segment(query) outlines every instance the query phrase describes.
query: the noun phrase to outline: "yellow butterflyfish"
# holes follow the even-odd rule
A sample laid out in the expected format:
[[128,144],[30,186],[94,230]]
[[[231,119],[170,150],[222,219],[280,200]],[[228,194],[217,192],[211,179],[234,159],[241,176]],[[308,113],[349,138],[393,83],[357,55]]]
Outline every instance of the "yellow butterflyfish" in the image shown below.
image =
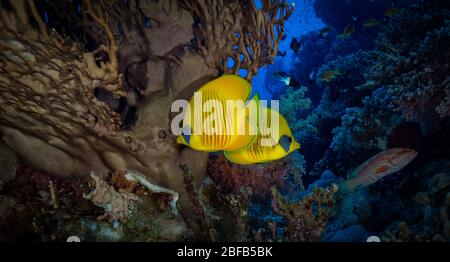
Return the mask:
[[[278,132],[270,134],[276,126],[264,127],[259,122],[259,133],[255,142],[250,146],[241,150],[233,151],[225,151],[224,154],[228,160],[237,164],[248,165],[258,163],[268,162],[281,159],[290,153],[300,148],[300,144],[296,142],[285,118],[275,111],[267,109],[265,113],[267,116],[267,121],[271,123],[272,113],[278,117],[278,124]],[[268,139],[271,143],[267,143]]]
[[250,121],[250,110],[257,110],[257,105],[246,103],[251,93],[251,86],[246,80],[238,76],[232,75],[225,75],[214,80],[204,85],[197,91],[189,102],[189,108],[183,117],[183,133],[177,138],[177,142],[188,146],[199,151],[211,152],[225,150],[239,150],[248,146],[254,142],[257,136],[257,120]]

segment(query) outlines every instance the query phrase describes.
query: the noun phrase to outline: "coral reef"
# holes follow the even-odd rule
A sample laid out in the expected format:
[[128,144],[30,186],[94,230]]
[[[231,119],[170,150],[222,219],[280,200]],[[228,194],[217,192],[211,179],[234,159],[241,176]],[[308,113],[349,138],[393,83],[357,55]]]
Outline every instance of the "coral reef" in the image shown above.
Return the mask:
[[90,201],[83,198],[83,193],[89,190],[87,181],[79,177],[74,177],[69,179],[65,179],[58,177],[54,177],[44,173],[36,171],[25,165],[21,162],[18,162],[15,178],[7,182],[5,189],[1,192],[0,201],[1,210],[0,215],[0,241],[66,241],[67,236],[76,234],[83,235],[84,230],[80,223],[80,219],[83,218],[94,220],[105,212],[102,209],[97,207]]
[[[309,131],[313,132],[317,130],[307,130],[308,126],[306,125],[304,120],[300,117],[311,108],[312,104],[312,100],[306,97],[307,87],[302,86],[297,89],[287,89],[285,94],[281,95],[280,100],[280,112],[286,119],[290,124],[290,126],[295,138],[299,140],[302,148],[305,141],[304,133]],[[294,152],[288,156],[289,165],[288,166],[288,171],[290,175],[297,176],[302,176],[305,172],[305,162],[302,155],[298,152]]]
[[[171,158],[176,161],[178,151],[164,150],[160,150],[169,142],[152,134],[168,128],[163,126],[153,126],[146,128],[146,132],[120,130],[121,116],[109,108],[108,104],[95,98],[95,90],[101,89],[111,94],[116,100],[126,95],[122,83],[122,74],[119,73],[116,40],[108,23],[110,16],[103,5],[92,5],[87,0],[85,9],[87,13],[101,28],[106,42],[101,44],[95,52],[84,52],[79,44],[70,42],[42,24],[38,30],[32,26],[27,26],[29,21],[28,5],[32,5],[33,1],[15,1],[14,13],[2,7],[2,25],[3,57],[2,100],[4,104],[2,118],[2,140],[21,157],[36,168],[55,175],[66,176],[83,176],[92,171],[103,176],[110,170],[128,170],[127,166],[132,166],[154,177],[161,171],[152,170],[152,161],[147,163],[142,159],[155,159],[154,154],[166,153],[166,160]],[[106,51],[108,59],[97,64],[96,55]],[[161,148],[154,151],[155,146],[146,146],[141,139],[149,143],[156,143]],[[36,21],[42,21],[38,14],[33,11]],[[192,153],[199,159],[206,158],[198,154]],[[168,125],[169,119],[165,123],[159,122],[164,125]],[[175,180],[165,180],[172,184]],[[10,95],[18,92],[23,95]]]
[[[426,162],[415,168],[406,168],[403,172],[406,176],[389,176],[382,181],[367,187],[363,187],[356,190],[337,202],[336,208],[325,229],[323,240],[332,240],[336,232],[345,232],[351,227],[357,225],[359,229],[365,230],[352,231],[352,234],[340,236],[340,241],[351,241],[355,238],[365,241],[368,232],[372,235],[384,236],[383,241],[435,241],[445,239],[446,217],[446,200],[448,192],[448,160],[433,162]],[[414,165],[418,165],[417,161]]]
[[249,208],[253,196],[252,189],[241,187],[239,192],[235,193],[224,193],[219,184],[217,184],[207,176],[202,185],[197,191],[196,196],[197,200],[192,203],[199,203],[202,213],[197,218],[196,222],[202,231],[197,232],[197,239],[202,240],[229,241],[249,241],[253,239],[251,232],[252,227],[249,221]]
[[84,195],[84,198],[92,201],[95,205],[104,209],[106,213],[98,218],[98,220],[102,220],[107,218],[110,222],[126,221],[130,214],[130,208],[129,208],[133,201],[138,201],[139,199],[136,195],[127,192],[121,191],[117,191],[110,185],[99,176],[92,172],[90,176],[93,180],[95,184],[95,189],[88,194]]
[[[356,156],[361,161],[370,153],[389,146],[390,133],[407,121],[417,121],[425,133],[442,125],[446,118],[439,118],[436,109],[444,108],[448,86],[445,73],[442,75],[436,71],[425,70],[422,65],[438,66],[442,71],[447,69],[445,62],[439,59],[447,56],[448,47],[442,46],[440,40],[446,33],[439,37],[434,37],[436,30],[444,32],[445,25],[441,18],[447,15],[446,9],[440,10],[440,18],[434,23],[423,21],[420,26],[414,24],[417,20],[426,19],[427,15],[437,14],[437,9],[444,3],[439,2],[419,5],[404,9],[401,14],[391,19],[377,39],[377,50],[368,52],[358,52],[347,57],[350,67],[357,70],[338,69],[347,73],[338,76],[329,84],[339,91],[325,90],[321,104],[314,111],[317,116],[329,113],[334,116],[341,116],[341,127],[334,127],[330,147],[333,151],[327,150],[324,158],[315,164],[312,174],[319,174],[327,168],[332,168],[342,174],[353,164],[348,161]],[[339,59],[322,66],[324,72],[346,64],[345,59]],[[314,124],[317,130],[323,130],[323,122],[331,124],[330,120],[317,118],[320,122]],[[408,104],[408,114],[402,109]],[[339,83],[340,77],[346,77],[343,81]],[[351,92],[339,94],[347,89]],[[412,32],[418,27],[419,33]],[[417,19],[411,18],[411,12]],[[406,136],[406,130],[400,136]],[[439,56],[437,60],[432,57]],[[423,103],[419,106],[416,102]],[[423,59],[423,63],[417,62]],[[433,79],[431,83],[427,79]]]
[[368,0],[354,1],[344,1],[344,2],[337,0],[316,0],[314,3],[314,8],[317,16],[326,24],[330,26],[335,26],[338,31],[342,31],[346,25],[352,23],[356,23],[352,17],[358,18],[358,20],[362,20],[367,17],[372,18],[382,18],[383,13],[388,6],[388,3],[385,1],[372,1]]
[[206,240],[212,241],[216,241],[217,237],[217,233],[214,228],[213,221],[212,223],[211,215],[203,203],[200,195],[202,194],[202,188],[197,189],[193,183],[193,175],[189,169],[185,164],[180,166],[184,173],[184,181],[186,186],[187,192],[188,190],[194,216],[196,217],[195,221],[199,228],[197,231],[204,235],[201,237]]
[[[1,55],[0,100],[3,106],[0,120],[1,140],[21,158],[38,170],[51,174],[67,177],[88,175],[91,171],[105,177],[109,172],[135,170],[143,175],[153,184],[174,190],[180,194],[179,206],[184,216],[191,216],[190,205],[179,164],[187,163],[196,176],[193,182],[198,183],[206,171],[207,154],[179,147],[169,133],[171,116],[169,112],[172,101],[190,96],[199,86],[217,76],[219,72],[232,72],[217,63],[226,56],[238,57],[243,53],[247,56],[238,68],[247,68],[249,80],[261,65],[271,62],[283,33],[283,24],[293,10],[282,1],[264,1],[263,9],[256,9],[252,1],[214,2],[206,9],[201,9],[201,2],[177,1],[98,1],[84,0],[79,3],[64,1],[3,1],[1,7]],[[239,23],[225,22],[234,17],[239,18]],[[262,41],[268,44],[263,48],[256,45]],[[239,54],[231,47],[239,44]],[[236,37],[234,32],[241,32],[241,37]],[[279,10],[283,16],[276,17]]]
[[362,106],[345,108],[345,111],[341,118],[341,126],[333,128],[331,132],[333,136],[324,158],[315,165],[313,172],[318,173],[327,168],[333,168],[340,173],[345,173],[349,168],[354,167],[355,160],[362,162],[375,152],[381,149],[386,149],[389,131],[393,129],[401,123],[401,119],[398,115],[394,114],[392,108],[385,105],[390,101],[390,96],[386,93],[383,87],[372,92],[371,96],[367,96],[362,99]]
[[[320,85],[330,86],[340,90],[340,92],[345,92],[345,89],[352,89],[362,84],[364,84],[370,73],[370,68],[377,63],[378,55],[376,51],[357,51],[357,52],[342,56],[338,56],[331,61],[320,66],[317,72],[317,84]],[[331,81],[327,82],[323,81],[323,74],[331,70],[335,70],[340,73]],[[356,92],[352,92],[346,91],[347,95],[361,95]]]
[[[314,78],[316,74],[316,70],[324,63],[326,58],[330,51],[331,46],[333,42],[328,39],[321,37],[320,33],[316,32],[310,32],[302,37],[303,44],[301,50],[296,54],[292,66],[291,73],[293,77],[303,85],[307,86],[311,90],[315,90],[314,95],[315,95],[312,99],[315,105],[320,99],[320,87],[315,85]],[[330,34],[330,38],[333,37],[332,32]],[[311,97],[314,94],[310,94]]]
[[293,89],[288,89],[285,94],[280,97],[280,112],[286,119],[289,123],[293,123],[290,126],[293,132],[295,133],[300,130],[301,127],[299,126],[298,119],[299,119],[298,114],[299,111],[304,110],[311,108],[311,101],[309,98],[305,98],[305,94],[308,89],[303,86],[295,90]]
[[119,240],[124,241],[175,241],[179,241],[192,238],[189,228],[184,221],[178,218],[174,218],[166,204],[165,199],[158,194],[144,194],[139,196],[142,201],[136,202],[130,206],[130,215],[128,220],[122,227],[123,237]]
[[383,241],[436,241],[441,242],[450,240],[449,229],[450,225],[449,221],[450,209],[450,178],[448,170],[449,165],[448,161],[430,163],[425,170],[418,171],[426,176],[422,180],[418,189],[412,199],[418,206],[417,219],[408,218],[402,221],[396,221],[385,230]]
[[[77,235],[84,241],[365,241],[368,236],[379,236],[387,242],[450,242],[450,135],[450,9],[446,0],[347,1],[317,0],[306,3],[322,21],[305,29],[285,32],[285,21],[294,13],[294,5],[284,0],[208,0],[126,1],[82,0],[78,1],[2,0],[0,6],[0,241],[66,241],[67,235]],[[175,112],[171,112],[172,101],[189,98],[202,85],[223,74],[236,74],[252,81],[262,66],[266,75],[251,84],[254,92],[280,101],[280,108],[301,148],[280,161],[246,166],[232,164],[220,153],[202,153],[178,144],[170,131]],[[315,18],[314,13],[302,13],[301,19]],[[302,12],[302,6],[297,4],[295,12]],[[293,26],[306,24],[296,20]]]
[[236,226],[235,230],[236,234],[233,238],[239,241],[248,241],[249,239],[250,227],[248,219],[248,209],[250,201],[251,190],[243,188],[239,194],[229,194],[221,196],[223,202],[226,203],[226,206],[233,218],[233,222]]
[[6,147],[0,144],[0,192],[1,192],[5,184],[5,183],[14,178],[16,170],[17,158],[17,157],[14,152],[13,152]]
[[[367,6],[378,5],[368,15],[358,9],[358,5],[366,7],[365,1],[340,3],[332,1],[315,1],[315,7],[318,14],[330,28],[328,51],[314,50],[326,46],[323,39],[313,32],[305,37],[307,51],[301,52],[298,62],[293,63],[292,74],[302,75],[303,81],[308,81],[306,72],[297,72],[296,66],[309,72],[315,72],[315,83],[309,82],[308,89],[322,86],[314,96],[321,98],[319,103],[312,103],[313,109],[302,115],[296,115],[295,125],[301,127],[295,134],[302,145],[302,162],[308,175],[302,177],[306,187],[326,186],[332,183],[343,185],[343,179],[354,170],[358,171],[357,165],[380,151],[396,147],[409,147],[420,153],[417,159],[403,170],[404,176],[388,176],[383,181],[364,188],[359,188],[344,197],[338,194],[336,205],[324,230],[323,241],[365,241],[367,235],[380,234],[388,229],[391,239],[399,239],[397,225],[403,217],[402,231],[409,227],[410,240],[415,240],[418,234],[422,240],[447,240],[444,233],[445,223],[438,222],[443,196],[446,192],[445,165],[449,151],[441,146],[447,139],[443,133],[448,132],[447,106],[448,102],[448,45],[442,44],[448,41],[448,6],[441,0],[427,2],[419,1],[396,3],[399,13],[380,20],[386,3],[367,3]],[[356,33],[344,40],[334,40],[334,34],[350,23],[356,24]],[[360,27],[361,19],[369,16],[379,19],[381,27],[368,30]],[[315,70],[309,67],[314,62],[301,63],[308,60],[310,52],[321,60]],[[332,170],[338,177],[325,178],[326,170]],[[338,73],[329,81],[323,75],[334,71]],[[285,108],[301,107],[303,100],[294,103]],[[375,42],[369,37],[379,29],[380,33]],[[433,188],[433,194],[428,193],[428,186]],[[376,210],[383,210],[383,216],[377,214]],[[442,166],[438,169],[436,159]]]
[[[311,88],[321,96],[320,100],[308,115],[300,114],[293,122],[293,128],[296,137],[302,145],[302,154],[307,157],[306,171],[313,169],[314,164],[323,158],[326,153],[333,138],[331,135],[332,129],[339,125],[340,119],[344,114],[346,109],[353,106],[360,105],[362,99],[368,92],[355,92],[354,88],[364,83],[370,67],[376,62],[376,52],[360,51],[344,56],[338,56],[336,60],[333,60],[321,66],[317,69],[315,81]],[[281,111],[285,108],[286,114],[290,114],[290,108],[301,107],[305,104],[299,97],[296,101],[290,101],[294,105],[283,105],[287,100],[282,98],[282,104]],[[335,70],[340,73],[331,82],[321,82],[321,75],[331,70]],[[312,171],[318,175],[324,170]],[[320,91],[321,86],[324,91]]]
[[287,169],[287,163],[283,160],[267,163],[249,166],[243,166],[231,163],[223,156],[221,155],[210,159],[208,166],[208,174],[220,187],[224,193],[231,193],[238,194],[242,188],[250,188],[254,196],[265,196],[270,193],[273,186],[281,187],[285,178]]

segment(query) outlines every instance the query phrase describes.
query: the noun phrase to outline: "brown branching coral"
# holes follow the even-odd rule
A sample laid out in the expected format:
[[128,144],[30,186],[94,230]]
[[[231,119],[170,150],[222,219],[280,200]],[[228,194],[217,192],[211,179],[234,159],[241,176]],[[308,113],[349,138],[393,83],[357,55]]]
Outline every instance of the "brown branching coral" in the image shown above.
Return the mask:
[[229,230],[234,234],[233,239],[239,241],[249,241],[250,232],[249,219],[248,208],[249,210],[250,200],[252,193],[251,189],[247,188],[242,188],[238,194],[219,194],[220,203],[221,201],[230,216],[232,221],[228,221],[234,225],[228,228],[234,228],[234,230]]
[[319,241],[323,230],[328,220],[328,218],[331,208],[334,204],[333,197],[337,190],[337,186],[333,186],[327,189],[319,188],[315,188],[312,194],[303,197],[299,203],[290,203],[274,188],[272,192],[273,198],[273,207],[275,212],[285,218],[287,222],[287,240],[290,241],[308,242],[313,241]]
[[[259,10],[253,0],[237,1],[219,1],[215,0],[211,1],[183,0],[182,2],[186,9],[194,13],[194,17],[198,20],[197,27],[197,39],[201,52],[206,59],[208,64],[212,66],[218,66],[223,72],[227,73],[238,74],[239,69],[247,69],[246,79],[250,81],[257,72],[258,68],[266,64],[271,64],[276,55],[278,46],[284,34],[284,21],[293,13],[293,6],[288,5],[285,0],[263,0],[261,8]],[[233,60],[233,65],[230,69],[227,64],[229,58]]]
[[440,0],[435,1],[425,1],[402,10],[400,14],[394,17],[379,36],[377,40],[377,44],[380,51],[380,62],[375,64],[371,74],[373,83],[381,84],[387,87],[387,91],[392,97],[391,105],[407,120],[420,123],[424,126],[429,126],[448,117],[450,111],[448,107],[450,83],[449,71],[450,49],[448,43],[450,39],[450,26],[449,22],[450,13],[446,7],[448,2]]
[[203,239],[210,241],[216,241],[217,239],[216,232],[213,226],[213,221],[212,223],[211,215],[201,201],[200,195],[202,192],[196,188],[193,182],[193,175],[189,168],[185,165],[180,165],[180,167],[183,171],[184,175],[184,181],[186,189],[189,193],[189,197],[195,218],[195,222],[198,226]]

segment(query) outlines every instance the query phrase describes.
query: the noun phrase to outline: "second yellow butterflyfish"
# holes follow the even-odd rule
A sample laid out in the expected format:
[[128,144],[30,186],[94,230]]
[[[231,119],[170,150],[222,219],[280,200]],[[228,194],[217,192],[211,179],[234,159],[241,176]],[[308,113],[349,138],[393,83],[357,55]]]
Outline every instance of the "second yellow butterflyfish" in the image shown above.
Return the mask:
[[[225,151],[224,153],[227,159],[232,162],[243,165],[248,165],[258,163],[268,162],[278,160],[286,156],[290,153],[300,148],[300,144],[296,142],[285,118],[275,111],[268,109],[262,112],[267,115],[267,122],[271,122],[271,116],[277,116],[278,120],[269,127],[263,127],[260,120],[259,129],[259,133],[255,142],[250,146],[241,150],[233,151]],[[277,126],[272,126],[273,124],[278,125],[278,132],[273,133]]]

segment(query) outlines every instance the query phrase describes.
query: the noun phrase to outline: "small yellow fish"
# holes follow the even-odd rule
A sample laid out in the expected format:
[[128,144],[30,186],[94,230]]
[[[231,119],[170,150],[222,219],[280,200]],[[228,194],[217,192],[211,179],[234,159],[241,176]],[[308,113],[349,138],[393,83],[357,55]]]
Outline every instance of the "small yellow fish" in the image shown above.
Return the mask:
[[373,18],[368,18],[370,19],[365,20],[363,26],[366,27],[372,27],[376,26],[380,24],[378,20]]
[[338,76],[341,74],[338,69],[333,69],[335,70],[329,70],[321,74],[320,79],[322,82],[326,82],[328,83],[332,81]]
[[384,15],[388,17],[392,17],[396,15],[399,11],[399,9],[394,7],[393,7],[386,9],[384,13]]
[[[268,135],[271,132],[267,129],[261,131],[261,124],[259,127],[260,131],[256,140],[252,145],[244,149],[236,151],[225,151],[224,154],[228,160],[237,164],[246,165],[273,161],[278,160],[286,156],[290,153],[300,148],[300,144],[296,142],[285,118],[275,111],[268,109],[266,110],[267,122],[271,122],[271,117],[272,113],[278,115],[278,121],[279,131],[277,135],[272,134]],[[271,140],[270,144],[267,144],[267,140]]]
[[[254,142],[257,136],[257,120],[252,125],[249,120],[249,104],[244,104],[251,93],[251,86],[246,80],[238,76],[232,75],[225,75],[210,82],[200,88],[189,102],[190,108],[190,114],[185,113],[183,117],[183,133],[177,137],[177,143],[186,145],[196,150],[201,151],[210,152],[226,150],[239,150],[248,146]],[[228,110],[228,101],[234,101],[236,106],[234,110]],[[238,132],[239,128],[245,127],[244,132]],[[205,108],[211,109],[206,112]],[[196,123],[196,118],[200,121]]]

